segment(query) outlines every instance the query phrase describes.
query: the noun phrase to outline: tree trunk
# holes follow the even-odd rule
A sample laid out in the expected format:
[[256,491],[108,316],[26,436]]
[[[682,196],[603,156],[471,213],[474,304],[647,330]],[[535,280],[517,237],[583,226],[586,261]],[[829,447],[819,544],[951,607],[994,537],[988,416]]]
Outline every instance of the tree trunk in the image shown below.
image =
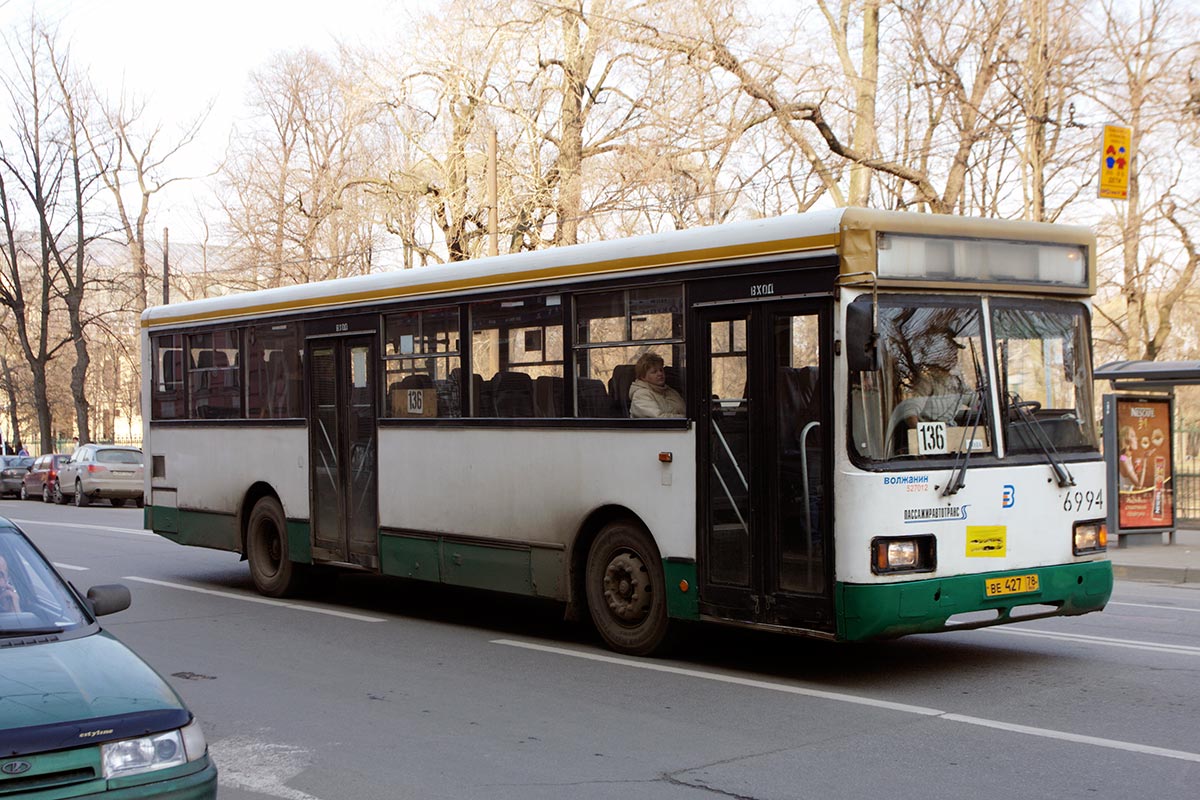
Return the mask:
[[53,453],[54,441],[52,430],[52,422],[48,396],[45,363],[32,360],[29,364],[31,373],[34,404],[37,412],[39,435],[39,454]]
[[559,177],[558,196],[556,206],[557,227],[555,245],[572,245],[578,242],[579,217],[582,206],[582,182],[581,171],[583,151],[583,98],[592,61],[581,34],[582,18],[572,9],[564,8],[563,26],[564,40],[563,78],[559,150],[556,166]]
[[16,387],[14,383],[12,370],[5,355],[0,354],[0,371],[3,375],[4,391],[9,413],[9,427],[12,433],[12,439],[10,443],[13,447],[14,452],[18,451],[22,441],[19,422]]
[[[852,147],[870,159],[876,155],[876,96],[878,81],[879,39],[879,24],[880,12],[878,0],[870,0],[864,5],[863,21],[862,63],[860,73],[856,81],[856,103],[855,124]],[[874,169],[863,163],[855,162],[850,169],[849,204],[853,206],[865,206],[869,204],[871,181]]]

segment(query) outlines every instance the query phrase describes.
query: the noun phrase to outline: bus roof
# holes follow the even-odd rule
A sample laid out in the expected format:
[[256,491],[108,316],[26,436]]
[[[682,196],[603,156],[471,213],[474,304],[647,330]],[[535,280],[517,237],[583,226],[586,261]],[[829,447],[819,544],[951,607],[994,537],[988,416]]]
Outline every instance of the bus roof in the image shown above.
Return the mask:
[[835,253],[846,243],[841,272],[871,271],[874,263],[863,257],[878,231],[1076,244],[1094,247],[1094,237],[1087,228],[1049,224],[860,209],[833,209],[555,248],[246,292],[149,308],[142,314],[142,326],[147,328],[372,304],[393,299],[458,295],[517,285],[558,285],[623,273],[655,274],[696,267],[779,260],[800,254]]

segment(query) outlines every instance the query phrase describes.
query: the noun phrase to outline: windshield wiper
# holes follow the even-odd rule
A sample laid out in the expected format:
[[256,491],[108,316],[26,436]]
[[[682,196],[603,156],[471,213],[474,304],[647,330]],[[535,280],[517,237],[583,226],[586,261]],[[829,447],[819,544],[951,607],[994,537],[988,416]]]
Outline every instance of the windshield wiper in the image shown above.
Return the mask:
[[955,457],[950,479],[942,493],[943,496],[952,496],[965,486],[965,477],[980,421],[983,417],[986,409],[990,418],[990,393],[979,356],[975,348],[974,339],[970,339],[970,344],[975,377],[975,402],[968,415],[967,423],[970,427],[970,432],[962,441]]
[[58,627],[48,628],[41,628],[11,629],[0,629],[0,638],[19,638],[29,636],[34,636],[47,635],[61,633],[63,629]]
[[1045,457],[1055,475],[1059,488],[1063,488],[1076,485],[1072,475],[1060,461],[1057,451],[1040,421],[1030,409],[1039,406],[1035,401],[1021,401],[1019,397],[1014,397],[1012,402],[1008,406],[1010,410],[1015,411],[1022,422],[1026,424],[1028,430],[1032,432],[1032,438]]
[[975,401],[967,416],[965,428],[970,427],[969,433],[964,436],[956,453],[949,481],[942,492],[942,496],[952,496],[965,486],[965,477],[969,464],[970,455],[974,448],[975,436],[988,404],[988,393],[986,383],[975,389]]

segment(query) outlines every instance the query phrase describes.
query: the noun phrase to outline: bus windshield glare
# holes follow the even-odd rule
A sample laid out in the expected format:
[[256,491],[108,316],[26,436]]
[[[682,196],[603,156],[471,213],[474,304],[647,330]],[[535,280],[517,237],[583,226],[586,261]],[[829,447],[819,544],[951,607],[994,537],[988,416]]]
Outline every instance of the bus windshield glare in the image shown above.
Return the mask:
[[[850,417],[854,452],[876,463],[944,458],[968,451],[977,456],[994,454],[995,419],[1000,419],[1006,454],[1041,453],[1047,447],[1060,452],[1097,449],[1093,420],[1088,329],[1082,306],[1071,303],[990,299],[987,307],[996,348],[994,361],[987,356],[991,349],[983,336],[984,305],[976,299],[883,296],[878,299],[877,326],[880,370],[850,372]],[[991,411],[991,380],[998,383],[1001,408],[999,415]]]

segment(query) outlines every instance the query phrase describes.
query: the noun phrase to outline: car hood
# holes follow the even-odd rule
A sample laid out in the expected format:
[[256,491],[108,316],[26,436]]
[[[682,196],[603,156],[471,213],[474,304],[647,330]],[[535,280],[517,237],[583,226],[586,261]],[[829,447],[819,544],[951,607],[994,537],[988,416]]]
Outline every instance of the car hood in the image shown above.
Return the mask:
[[0,647],[0,735],[21,728],[72,725],[84,732],[91,720],[130,717],[163,716],[147,712],[176,712],[167,716],[176,717],[187,712],[178,696],[158,674],[122,643],[104,631],[66,640]]

